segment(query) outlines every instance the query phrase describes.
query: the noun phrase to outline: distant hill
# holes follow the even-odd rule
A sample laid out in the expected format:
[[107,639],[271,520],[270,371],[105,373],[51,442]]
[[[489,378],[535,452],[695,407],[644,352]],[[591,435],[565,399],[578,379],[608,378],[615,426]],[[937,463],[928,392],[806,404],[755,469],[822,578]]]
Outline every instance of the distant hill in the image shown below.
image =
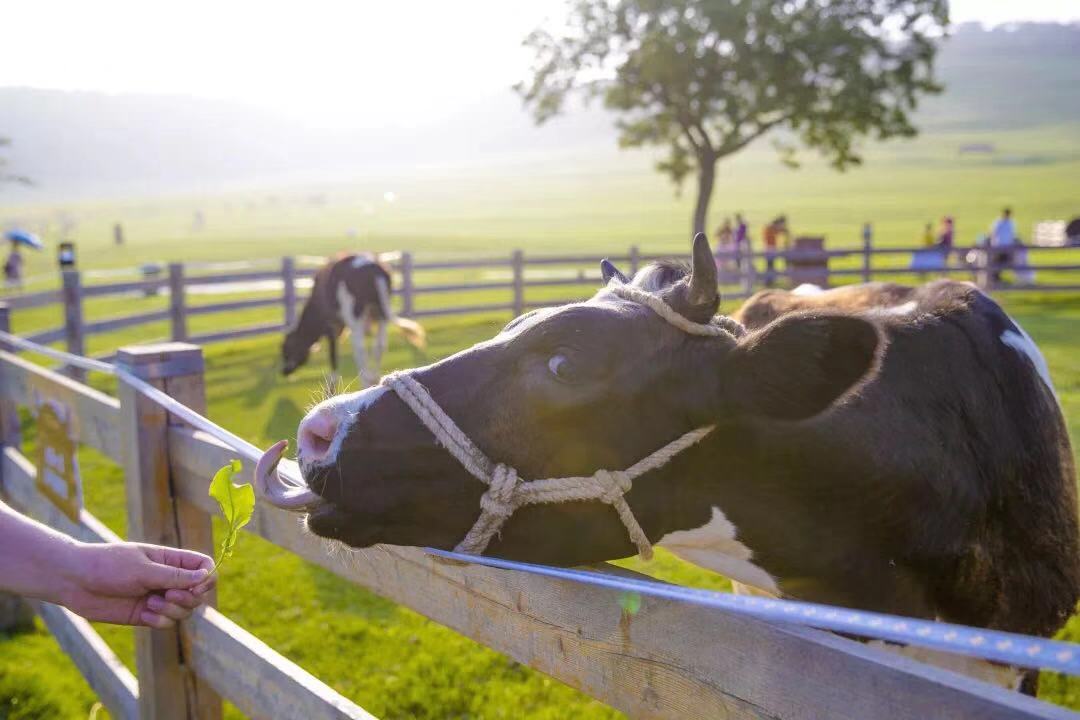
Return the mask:
[[[0,190],[0,202],[179,191],[207,192],[231,185],[338,179],[433,165],[488,165],[534,158],[574,158],[585,152],[614,151],[612,119],[597,107],[578,110],[537,130],[509,89],[435,124],[361,131],[318,131],[239,104],[178,96],[126,95],[0,87],[0,134],[15,141],[5,152],[14,170],[32,177],[38,186],[30,190],[7,187]],[[939,54],[940,75],[946,86],[944,95],[927,100],[918,115],[924,132],[995,130],[1080,122],[1080,25],[1024,24],[987,31],[974,24],[958,26]]]

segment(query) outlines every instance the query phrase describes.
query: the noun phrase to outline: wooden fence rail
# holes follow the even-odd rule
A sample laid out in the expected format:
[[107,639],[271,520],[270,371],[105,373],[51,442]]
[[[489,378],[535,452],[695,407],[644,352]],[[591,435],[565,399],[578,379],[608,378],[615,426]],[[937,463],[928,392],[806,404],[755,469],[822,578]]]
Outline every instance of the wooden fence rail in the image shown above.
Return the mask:
[[[294,258],[284,257],[278,270],[264,269],[269,261],[250,263],[256,269],[244,269],[243,263],[169,264],[167,277],[84,286],[78,271],[64,271],[61,289],[6,297],[9,308],[20,311],[61,303],[65,325],[28,334],[27,338],[48,345],[63,340],[69,352],[84,354],[86,337],[168,320],[168,337],[175,341],[194,341],[204,344],[279,332],[295,324],[299,305],[306,297],[298,291],[298,283],[314,276],[315,268],[298,266]],[[1080,272],[1080,247],[1027,247],[1028,262],[1020,265],[1001,261],[995,250],[979,247],[955,248],[949,252],[950,265],[923,271],[894,261],[927,252],[927,248],[874,248],[866,245],[856,248],[741,253],[733,251],[717,252],[725,300],[747,298],[754,290],[764,286],[797,284],[806,278],[808,264],[818,268],[809,272],[819,284],[909,277],[922,280],[930,275],[969,278],[987,290],[1000,291],[1019,289],[1080,291],[1080,279],[1068,284],[1008,285],[994,280],[1002,271],[1059,273],[1070,277]],[[395,292],[401,316],[420,318],[482,313],[519,313],[572,300],[529,297],[531,290],[559,287],[583,287],[600,283],[597,266],[603,256],[582,254],[553,256],[528,255],[516,250],[509,255],[423,262],[416,262],[410,252],[397,253],[392,265],[399,278]],[[168,309],[86,321],[84,305],[86,298],[155,294],[163,290],[169,291]],[[190,334],[189,317],[281,306],[282,322],[263,322],[245,327]],[[269,283],[271,296],[192,304],[189,296],[192,288],[235,285],[237,293],[264,293]],[[448,306],[418,307],[417,299],[463,293],[504,293],[505,299]],[[492,269],[499,277],[465,282],[439,281],[418,285],[416,274],[474,270]],[[671,254],[643,253],[634,245],[625,253],[608,256],[633,274],[645,262],[669,258]],[[1034,264],[1030,258],[1046,253],[1055,259],[1054,263]],[[545,276],[553,266],[566,268],[565,276]],[[894,259],[886,264],[874,262],[875,258]],[[837,261],[848,263],[842,267],[829,266]],[[539,276],[530,277],[530,268],[536,268]]]

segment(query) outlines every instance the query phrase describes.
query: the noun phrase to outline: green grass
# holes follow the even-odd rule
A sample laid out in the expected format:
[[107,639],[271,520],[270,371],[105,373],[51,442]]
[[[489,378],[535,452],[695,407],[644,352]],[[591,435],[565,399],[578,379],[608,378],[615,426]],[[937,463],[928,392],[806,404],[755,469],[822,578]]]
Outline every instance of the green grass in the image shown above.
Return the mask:
[[[619,254],[634,243],[647,252],[686,252],[690,197],[675,197],[670,186],[650,172],[648,157],[597,152],[593,157],[520,162],[497,169],[429,170],[353,184],[197,198],[132,200],[124,203],[87,203],[63,208],[76,218],[80,265],[89,269],[128,267],[151,260],[228,260],[329,253],[347,247],[415,250],[418,258],[470,254],[597,252]],[[233,619],[339,691],[383,718],[614,717],[614,712],[572,690],[246,534],[237,550],[243,559],[222,569],[220,608]],[[1023,234],[1036,220],[1080,214],[1080,124],[1024,132],[937,134],[913,142],[869,149],[866,168],[838,176],[812,161],[798,173],[784,170],[766,150],[754,150],[724,165],[714,200],[713,224],[727,213],[742,209],[754,224],[786,211],[796,233],[826,234],[830,248],[855,245],[862,221],[873,220],[880,246],[916,245],[923,224],[945,214],[955,214],[962,243],[982,232],[1004,203],[1013,205]],[[206,347],[209,416],[259,445],[291,435],[325,370],[325,356],[318,355],[290,382],[278,377],[278,340],[270,336]],[[0,718],[84,718],[95,697],[40,624],[36,632],[0,638]],[[1047,357],[1074,437],[1080,437],[1080,363],[1075,330],[1080,322],[1080,294],[1007,296],[1005,305],[1041,345]],[[423,358],[393,338],[385,369],[410,366],[444,356],[492,335],[506,319],[506,314],[430,320],[430,350]],[[119,532],[124,530],[124,504],[120,469],[89,450],[81,453],[88,508]],[[648,567],[633,559],[624,564],[681,583],[724,589],[727,581],[661,553]],[[86,301],[85,316],[91,320],[166,307],[164,298],[102,298]],[[98,353],[168,335],[165,322],[89,339],[88,352]],[[281,318],[277,308],[191,318],[192,333]],[[1041,692],[1046,699],[1080,710],[1080,681],[1045,674]],[[956,157],[957,145],[991,139],[1003,153],[1039,161],[1006,166],[987,158]],[[21,333],[61,324],[58,308],[15,312],[13,328]],[[420,299],[420,307],[504,301],[507,293],[483,292]],[[133,663],[132,630],[101,626],[102,635],[127,663]],[[55,222],[56,207],[0,208],[0,214],[36,223]],[[427,272],[417,283],[466,281],[485,277],[479,271]],[[584,296],[587,285],[529,291],[528,299]],[[51,254],[31,255],[28,273],[54,273]],[[122,220],[130,242],[120,249],[111,245],[111,226]],[[209,225],[199,234],[188,230],[194,209],[203,209]],[[1080,618],[1074,617],[1061,636],[1080,642]],[[327,204],[316,207],[304,201],[313,191],[326,194]],[[393,205],[380,199],[387,189],[400,197]],[[193,303],[230,299],[200,296]]]

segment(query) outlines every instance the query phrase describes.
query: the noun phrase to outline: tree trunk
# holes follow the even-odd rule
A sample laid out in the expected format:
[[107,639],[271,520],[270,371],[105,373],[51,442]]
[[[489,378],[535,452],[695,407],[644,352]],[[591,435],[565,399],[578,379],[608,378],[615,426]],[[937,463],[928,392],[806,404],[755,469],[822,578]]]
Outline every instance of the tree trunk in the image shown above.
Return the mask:
[[708,234],[706,228],[708,209],[714,184],[716,159],[713,157],[698,157],[698,193],[693,218],[693,234],[700,232]]

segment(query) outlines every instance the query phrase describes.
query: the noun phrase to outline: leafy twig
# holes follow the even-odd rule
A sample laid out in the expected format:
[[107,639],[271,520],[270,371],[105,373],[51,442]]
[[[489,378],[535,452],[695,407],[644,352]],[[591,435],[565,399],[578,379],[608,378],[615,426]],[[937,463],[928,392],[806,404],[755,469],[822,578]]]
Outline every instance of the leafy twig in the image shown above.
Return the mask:
[[255,502],[254,490],[250,484],[236,485],[231,482],[242,466],[240,460],[231,460],[229,464],[218,470],[210,483],[209,494],[219,504],[228,527],[220,547],[213,572],[216,572],[222,563],[232,556],[239,530],[249,523],[253,513]]

